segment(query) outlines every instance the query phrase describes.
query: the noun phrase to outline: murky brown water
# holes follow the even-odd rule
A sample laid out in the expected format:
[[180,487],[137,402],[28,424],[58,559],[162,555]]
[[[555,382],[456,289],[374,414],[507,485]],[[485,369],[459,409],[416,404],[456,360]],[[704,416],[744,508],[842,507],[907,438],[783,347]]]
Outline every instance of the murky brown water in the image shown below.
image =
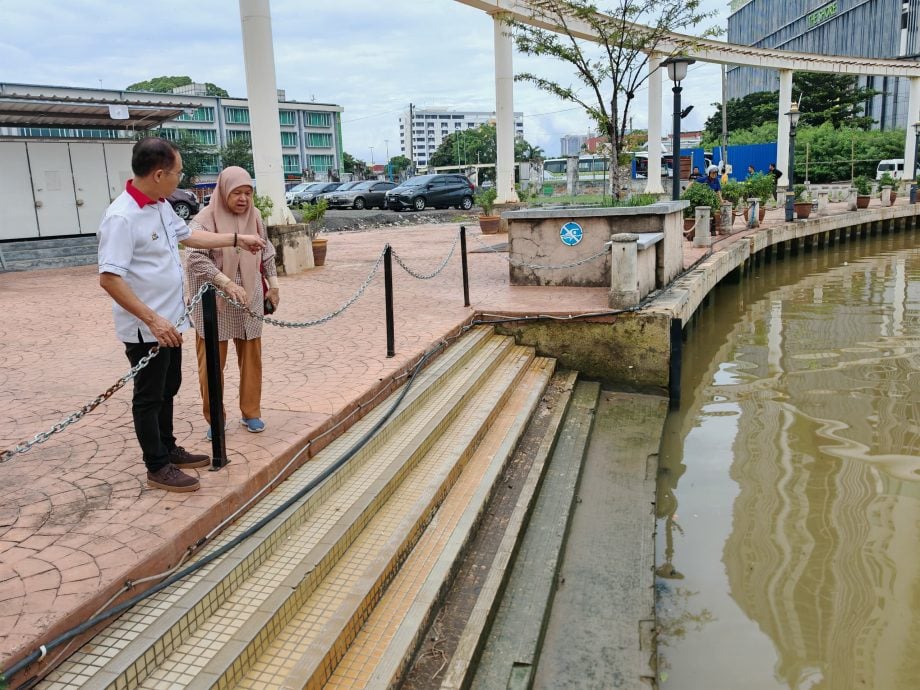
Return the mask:
[[659,680],[663,690],[744,689],[908,690],[920,688],[920,248],[916,233],[865,241],[767,265],[747,276],[743,285],[721,287],[689,335],[685,348],[682,407],[668,418],[662,445],[658,508]]

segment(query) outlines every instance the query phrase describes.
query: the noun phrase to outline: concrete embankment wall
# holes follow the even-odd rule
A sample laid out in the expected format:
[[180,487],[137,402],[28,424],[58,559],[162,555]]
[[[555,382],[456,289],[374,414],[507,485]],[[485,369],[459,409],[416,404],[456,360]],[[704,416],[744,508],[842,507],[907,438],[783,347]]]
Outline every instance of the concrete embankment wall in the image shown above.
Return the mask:
[[680,332],[694,316],[709,293],[723,280],[741,280],[752,264],[809,251],[821,251],[836,244],[860,241],[864,237],[895,232],[915,232],[920,226],[920,204],[908,204],[841,213],[792,223],[784,223],[720,242],[713,251],[663,289],[652,295],[635,311],[574,321],[537,321],[501,325],[499,332],[514,335],[519,343],[534,347],[540,355],[556,358],[562,367],[577,370],[586,376],[603,380],[620,389],[645,392],[670,390],[672,397],[679,392],[669,384],[679,378],[681,347]]

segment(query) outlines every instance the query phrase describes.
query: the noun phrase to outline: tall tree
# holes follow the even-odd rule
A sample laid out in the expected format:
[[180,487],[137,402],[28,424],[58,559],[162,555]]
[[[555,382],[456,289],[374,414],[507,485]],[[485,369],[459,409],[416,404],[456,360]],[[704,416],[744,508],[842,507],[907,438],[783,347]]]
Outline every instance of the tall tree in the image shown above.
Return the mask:
[[402,172],[408,169],[411,163],[407,157],[402,155],[398,155],[390,158],[389,164],[392,168],[392,174],[397,177],[401,175]]
[[[738,99],[730,99],[727,103],[727,126],[729,133],[745,129],[757,127],[767,122],[776,122],[778,115],[778,91],[772,92],[755,92]],[[713,103],[716,109],[714,113],[706,120],[704,127],[704,137],[707,142],[720,142],[722,130],[722,103]]]
[[196,138],[186,132],[180,132],[179,138],[175,142],[182,156],[183,168],[183,175],[178,186],[185,188],[192,186],[205,171],[206,167],[211,163],[216,152],[213,148],[200,143]]
[[220,154],[221,162],[223,167],[236,166],[241,167],[247,170],[251,176],[254,176],[254,171],[253,156],[251,147],[251,143],[241,138],[230,142],[224,147],[220,149]]
[[[497,133],[495,125],[483,124],[478,127],[455,131],[444,138],[438,148],[429,159],[429,167],[476,164],[494,164],[496,160]],[[531,145],[522,137],[516,137],[514,151],[515,161],[532,161],[543,157],[544,153],[540,147]]]
[[[620,162],[626,148],[626,135],[630,109],[639,87],[648,79],[647,58],[649,52],[661,52],[661,45],[669,32],[684,32],[713,17],[715,13],[701,10],[701,0],[612,0],[601,7],[590,0],[542,0],[532,5],[535,17],[542,22],[556,27],[559,32],[553,32],[513,20],[509,22],[516,48],[525,55],[554,57],[572,66],[579,85],[566,85],[534,73],[517,74],[515,80],[526,82],[563,100],[580,105],[597,124],[599,131],[611,141],[613,154]],[[611,185],[618,191],[624,172],[621,165],[611,165]],[[581,29],[587,26],[600,38],[597,43],[580,39]],[[716,36],[721,32],[714,27],[699,32],[702,37]]]
[[[159,76],[127,86],[125,90],[132,91],[147,91],[161,93],[170,93],[175,88],[192,84],[193,80],[188,76]],[[206,92],[207,96],[229,97],[228,91],[209,82],[205,82]]]

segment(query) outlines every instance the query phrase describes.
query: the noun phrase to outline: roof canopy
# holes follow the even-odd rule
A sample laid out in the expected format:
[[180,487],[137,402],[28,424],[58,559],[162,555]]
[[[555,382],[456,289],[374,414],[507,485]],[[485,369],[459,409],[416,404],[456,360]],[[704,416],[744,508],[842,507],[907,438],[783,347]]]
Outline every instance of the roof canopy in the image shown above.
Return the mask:
[[197,108],[194,103],[157,103],[116,99],[103,99],[75,97],[51,97],[28,95],[5,94],[0,96],[0,126],[27,127],[92,128],[124,130],[146,130],[157,126],[180,115],[188,109]]

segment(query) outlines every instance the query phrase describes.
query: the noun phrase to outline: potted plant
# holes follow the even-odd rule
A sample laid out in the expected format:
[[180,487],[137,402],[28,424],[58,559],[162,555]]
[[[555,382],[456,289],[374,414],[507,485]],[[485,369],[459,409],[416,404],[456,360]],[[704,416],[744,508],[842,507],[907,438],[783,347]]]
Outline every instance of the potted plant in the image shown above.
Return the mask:
[[493,210],[498,191],[493,187],[481,191],[475,198],[476,202],[480,207],[482,212],[479,218],[480,229],[483,234],[495,234],[499,232],[501,220],[499,216],[493,214]]
[[882,199],[882,191],[883,187],[887,186],[891,187],[890,196],[890,203],[894,204],[897,194],[897,188],[898,190],[897,181],[886,171],[879,180],[878,185],[879,198]]
[[318,267],[324,265],[327,248],[327,239],[317,237],[322,229],[322,221],[328,206],[328,201],[322,198],[312,204],[306,203],[301,205],[301,209],[302,215],[301,222],[308,224],[314,259],[314,265]]
[[746,221],[748,217],[748,208],[746,203],[748,198],[757,198],[760,202],[758,217],[759,222],[763,222],[766,211],[766,204],[772,199],[774,187],[774,180],[772,176],[761,172],[756,172],[748,177],[743,184],[744,192],[742,202],[744,205],[744,216]]
[[857,209],[863,209],[867,208],[871,199],[871,184],[868,178],[863,175],[855,177],[853,184],[857,192]]
[[695,210],[697,206],[708,206],[714,212],[719,206],[719,202],[718,195],[708,185],[701,183],[695,183],[688,186],[681,195],[679,199],[687,201],[691,204],[684,211],[684,232],[686,239],[691,240],[694,236]]
[[808,191],[804,184],[796,184],[794,187],[794,206],[796,217],[803,219],[808,219],[812,210],[812,202]]
[[744,183],[731,180],[722,185],[721,191],[723,200],[732,204],[733,210],[733,215],[732,222],[734,222],[734,209],[737,209],[743,203],[744,189]]

